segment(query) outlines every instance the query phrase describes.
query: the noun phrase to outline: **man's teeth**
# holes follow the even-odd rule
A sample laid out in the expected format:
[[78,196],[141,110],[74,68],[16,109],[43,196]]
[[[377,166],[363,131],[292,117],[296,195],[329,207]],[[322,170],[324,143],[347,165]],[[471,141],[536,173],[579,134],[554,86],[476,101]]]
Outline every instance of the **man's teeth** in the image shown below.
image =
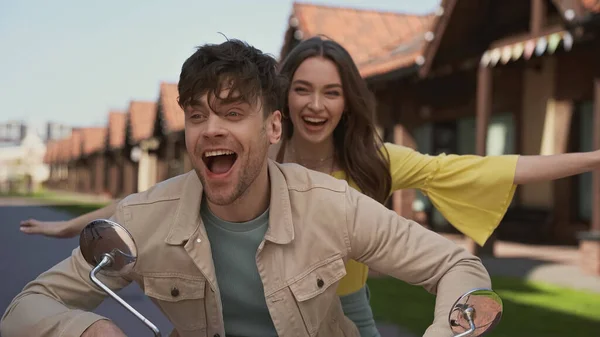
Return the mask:
[[217,150],[213,151],[209,151],[205,152],[205,156],[208,157],[224,155],[233,155],[234,153],[234,152],[227,150]]
[[321,123],[326,121],[328,119],[321,118],[307,117],[303,117],[304,120],[308,122],[317,123]]

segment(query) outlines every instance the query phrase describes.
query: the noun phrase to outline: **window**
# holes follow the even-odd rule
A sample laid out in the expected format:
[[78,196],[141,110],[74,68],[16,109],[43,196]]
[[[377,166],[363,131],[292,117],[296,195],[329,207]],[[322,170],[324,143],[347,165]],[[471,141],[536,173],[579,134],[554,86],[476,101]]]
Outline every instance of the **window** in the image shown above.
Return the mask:
[[[577,119],[579,130],[578,140],[579,146],[576,152],[581,152],[592,151],[593,125],[593,101],[588,101],[581,104],[577,109]],[[576,176],[578,188],[577,204],[578,206],[577,212],[578,218],[584,221],[591,221],[592,197],[592,173],[590,172]]]

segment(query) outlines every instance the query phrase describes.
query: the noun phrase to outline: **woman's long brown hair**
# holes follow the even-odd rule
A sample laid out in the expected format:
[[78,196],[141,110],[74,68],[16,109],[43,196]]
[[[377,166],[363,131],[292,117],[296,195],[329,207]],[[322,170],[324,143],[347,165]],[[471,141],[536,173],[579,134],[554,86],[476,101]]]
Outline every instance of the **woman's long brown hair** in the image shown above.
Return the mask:
[[[345,111],[339,123],[333,133],[335,153],[338,159],[338,163],[350,179],[354,181],[363,193],[382,203],[387,200],[391,192],[392,181],[390,171],[389,157],[382,140],[377,133],[375,125],[375,99],[362,78],[349,53],[339,44],[332,40],[324,39],[320,37],[313,37],[302,42],[292,49],[280,65],[280,73],[288,78],[290,83],[296,70],[304,60],[313,57],[324,57],[335,63],[341,78],[345,101]],[[286,93],[283,103],[283,114],[284,134],[287,140],[293,135],[293,125],[289,115],[288,97]]]

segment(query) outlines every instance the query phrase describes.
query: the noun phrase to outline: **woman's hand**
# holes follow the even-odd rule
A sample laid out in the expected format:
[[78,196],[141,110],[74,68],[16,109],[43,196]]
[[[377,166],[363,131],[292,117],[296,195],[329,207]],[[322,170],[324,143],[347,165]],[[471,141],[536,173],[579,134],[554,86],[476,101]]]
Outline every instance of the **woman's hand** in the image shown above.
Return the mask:
[[70,221],[41,221],[34,219],[28,219],[20,223],[20,229],[23,233],[30,234],[39,234],[50,237],[59,238],[68,238],[75,237],[79,232],[71,225]]

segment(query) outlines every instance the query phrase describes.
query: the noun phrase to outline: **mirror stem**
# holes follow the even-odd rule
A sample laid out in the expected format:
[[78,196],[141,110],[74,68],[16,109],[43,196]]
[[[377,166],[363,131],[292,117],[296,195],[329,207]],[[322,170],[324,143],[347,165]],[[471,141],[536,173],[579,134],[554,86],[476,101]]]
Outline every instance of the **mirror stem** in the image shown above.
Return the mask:
[[465,337],[469,336],[474,332],[476,328],[474,323],[473,320],[474,309],[471,307],[467,307],[463,312],[464,317],[468,320],[470,327],[470,329],[460,334],[453,336],[456,337]]
[[155,337],[161,337],[161,334],[157,327],[137,311],[115,293],[98,279],[96,275],[101,269],[112,264],[114,260],[112,256],[108,254],[102,254],[102,260],[98,264],[90,273],[90,277],[93,283],[95,284],[107,293],[121,305],[136,316],[139,319],[149,328],[153,331]]

